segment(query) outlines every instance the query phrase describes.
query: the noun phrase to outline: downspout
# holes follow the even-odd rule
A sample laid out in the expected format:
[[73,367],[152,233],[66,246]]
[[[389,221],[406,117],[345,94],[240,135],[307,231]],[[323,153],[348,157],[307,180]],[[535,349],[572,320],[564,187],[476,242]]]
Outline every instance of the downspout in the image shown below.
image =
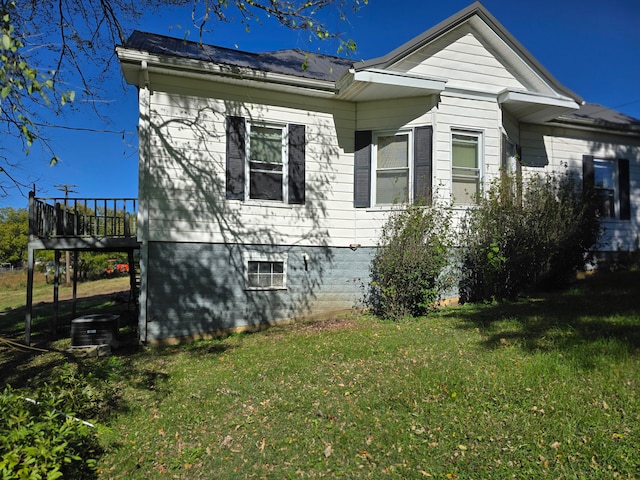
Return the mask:
[[150,146],[150,96],[151,96],[148,66],[146,61],[142,61],[140,73],[141,77],[139,92],[139,123],[138,127],[139,143],[139,176],[138,235],[141,243],[140,262],[140,280],[138,329],[140,342],[145,344],[148,340],[148,317],[147,306],[148,290],[149,212],[147,193],[147,174],[149,166]]

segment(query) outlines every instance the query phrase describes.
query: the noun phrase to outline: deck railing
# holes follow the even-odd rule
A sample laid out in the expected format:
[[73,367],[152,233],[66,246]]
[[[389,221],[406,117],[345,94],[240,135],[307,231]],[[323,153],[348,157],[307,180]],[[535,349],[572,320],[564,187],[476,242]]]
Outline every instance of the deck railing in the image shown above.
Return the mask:
[[29,227],[31,236],[39,238],[74,237],[115,238],[132,238],[137,236],[137,199],[131,198],[37,198],[30,192],[29,201]]

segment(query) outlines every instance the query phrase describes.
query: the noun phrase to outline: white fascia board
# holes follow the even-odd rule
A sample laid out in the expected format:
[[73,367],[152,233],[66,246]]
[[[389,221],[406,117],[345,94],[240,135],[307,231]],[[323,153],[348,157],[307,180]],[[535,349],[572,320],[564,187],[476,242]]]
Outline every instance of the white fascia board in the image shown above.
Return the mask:
[[374,83],[394,86],[414,88],[435,91],[441,91],[445,89],[446,80],[442,79],[428,78],[376,69],[369,69],[355,72],[353,81],[358,82]]
[[576,110],[580,107],[576,101],[567,97],[541,95],[536,93],[510,90],[505,90],[498,95],[498,102],[502,104],[517,103],[523,103],[545,105],[560,107]]
[[290,91],[294,88],[304,89],[306,93],[314,96],[333,97],[336,91],[334,82],[261,71],[248,68],[189,59],[152,55],[146,52],[117,47],[116,50],[123,72],[128,83],[139,86],[139,71],[144,61],[149,71],[187,78],[198,78],[211,81],[213,77],[217,81],[240,85],[246,87],[249,83],[256,88],[266,88],[275,90]]
[[531,123],[545,123],[554,119],[559,116],[579,109],[579,104],[572,98],[561,96],[548,96],[533,92],[506,90],[498,94],[497,100],[499,104],[515,118],[520,122]]
[[337,82],[338,98],[346,99],[355,101],[369,99],[371,90],[377,87],[389,87],[384,89],[384,98],[390,98],[410,95],[431,95],[442,92],[445,88],[447,80],[439,78],[431,78],[372,68],[359,71],[352,69],[348,70]]

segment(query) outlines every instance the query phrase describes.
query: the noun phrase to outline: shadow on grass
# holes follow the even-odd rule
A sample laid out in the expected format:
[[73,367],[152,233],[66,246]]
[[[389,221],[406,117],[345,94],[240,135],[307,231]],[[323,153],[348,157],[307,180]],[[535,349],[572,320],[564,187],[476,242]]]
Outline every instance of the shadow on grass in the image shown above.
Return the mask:
[[600,272],[583,280],[579,280],[567,291],[547,293],[513,302],[500,304],[467,305],[442,312],[441,318],[453,318],[462,320],[461,328],[478,328],[485,338],[483,345],[490,349],[512,344],[531,352],[546,351],[571,351],[579,348],[584,353],[588,352],[618,355],[638,355],[640,351],[640,272],[619,271],[615,272]]
[[3,340],[0,344],[0,384],[9,384],[14,388],[23,388],[36,387],[52,375],[59,368],[69,363],[78,365],[79,372],[87,370],[86,366],[93,359],[85,358],[69,350],[70,344],[71,320],[82,315],[98,313],[120,315],[119,341],[124,347],[115,351],[115,355],[128,355],[137,350],[136,336],[137,314],[134,307],[128,303],[128,291],[112,293],[80,298],[77,302],[76,314],[72,315],[72,300],[59,301],[59,318],[54,326],[54,303],[42,302],[34,306],[31,343],[30,348],[24,345],[24,307],[4,311],[0,315],[0,336]]
[[[128,291],[84,297],[78,300],[76,314],[72,315],[72,304],[70,300],[60,301],[59,308],[60,314],[54,334],[53,327],[54,310],[53,303],[43,302],[34,306],[34,317],[31,348],[24,347],[24,308],[13,309],[0,313],[0,356],[0,384],[31,391],[54,379],[59,373],[68,370],[67,365],[73,365],[80,376],[100,385],[103,390],[114,394],[98,420],[103,421],[115,414],[128,411],[136,406],[125,403],[117,391],[124,385],[162,399],[167,394],[171,357],[178,352],[188,352],[195,360],[207,355],[221,355],[230,348],[234,348],[234,344],[218,339],[181,345],[156,347],[147,350],[138,344],[136,328],[137,324],[137,313],[134,306],[128,304]],[[93,358],[84,356],[80,350],[70,351],[71,320],[80,316],[95,313],[120,315],[119,348],[113,349],[109,357]]]

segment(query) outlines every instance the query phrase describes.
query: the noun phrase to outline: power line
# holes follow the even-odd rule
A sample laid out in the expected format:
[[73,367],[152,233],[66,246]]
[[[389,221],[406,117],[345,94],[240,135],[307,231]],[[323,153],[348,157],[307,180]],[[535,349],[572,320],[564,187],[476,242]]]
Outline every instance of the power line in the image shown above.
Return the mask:
[[63,184],[60,185],[54,185],[54,189],[55,188],[64,192],[65,196],[65,203],[68,198],[68,194],[71,193],[77,193],[77,190],[72,190],[77,187],[77,185]]
[[118,130],[96,129],[84,127],[77,127],[60,125],[56,125],[37,123],[33,123],[33,125],[41,127],[62,129],[76,131],[83,131],[95,133],[105,133],[121,135],[130,134],[136,133],[124,130],[116,131]]

